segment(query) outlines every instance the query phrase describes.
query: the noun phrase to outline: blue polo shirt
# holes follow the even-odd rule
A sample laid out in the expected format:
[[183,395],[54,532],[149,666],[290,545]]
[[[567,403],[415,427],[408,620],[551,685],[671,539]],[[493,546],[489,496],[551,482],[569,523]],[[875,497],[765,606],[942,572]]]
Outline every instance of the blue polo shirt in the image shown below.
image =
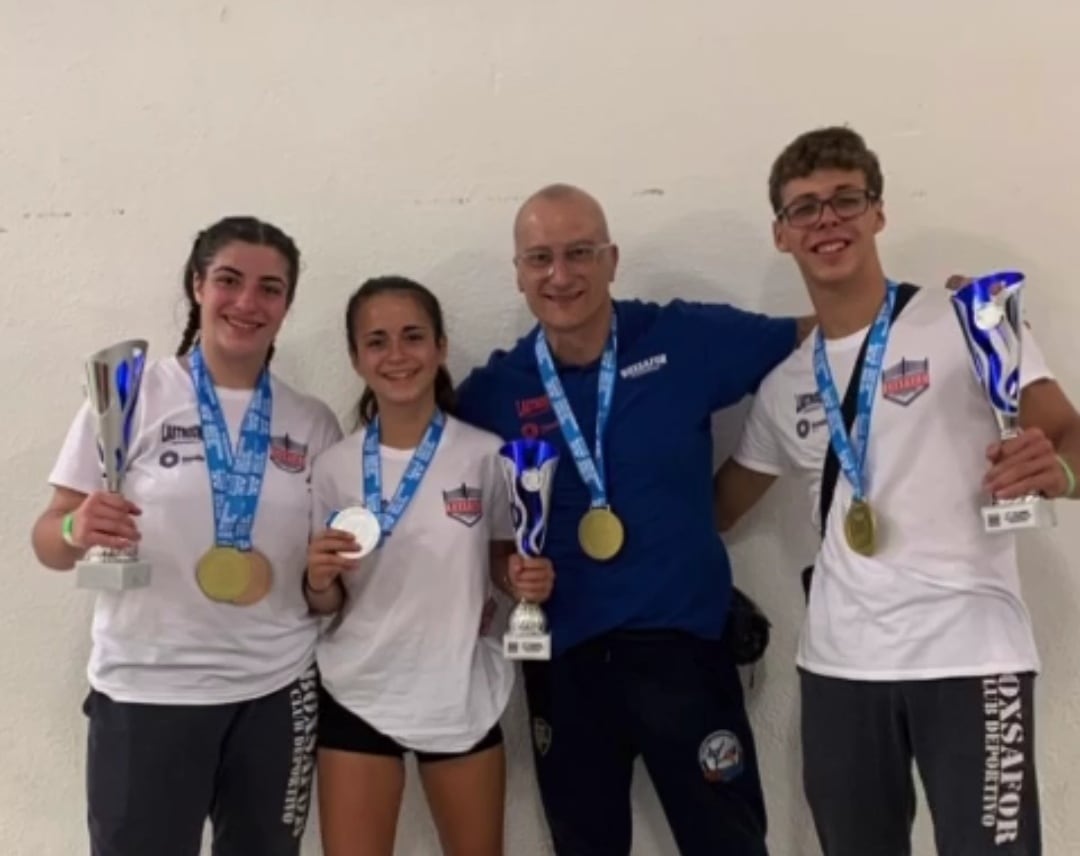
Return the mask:
[[[719,638],[723,632],[732,584],[729,558],[714,525],[712,495],[713,460],[711,414],[753,393],[764,376],[796,347],[796,322],[743,311],[727,305],[675,301],[664,305],[634,301],[614,301],[618,322],[618,369],[604,451],[609,503],[625,526],[625,542],[617,557],[600,563],[584,555],[577,538],[579,520],[589,508],[589,494],[570,455],[540,379],[534,351],[536,327],[509,351],[495,351],[485,366],[473,370],[458,389],[459,417],[505,438],[542,437],[559,447],[544,554],[553,561],[557,583],[545,608],[552,635],[553,655],[612,629],[678,629],[706,638]],[[587,366],[558,366],[561,382],[590,449],[594,448],[599,360]]]

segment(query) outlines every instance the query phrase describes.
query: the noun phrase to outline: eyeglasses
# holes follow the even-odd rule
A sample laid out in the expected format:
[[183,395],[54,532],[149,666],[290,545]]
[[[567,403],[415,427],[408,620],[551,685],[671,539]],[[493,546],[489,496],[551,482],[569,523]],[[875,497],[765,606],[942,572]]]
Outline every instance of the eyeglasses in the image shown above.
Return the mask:
[[788,225],[797,228],[805,228],[814,226],[820,221],[826,206],[830,208],[839,219],[843,221],[854,219],[867,211],[871,203],[877,201],[877,195],[865,189],[852,188],[841,190],[828,199],[819,199],[815,197],[800,198],[781,209],[777,214],[778,218],[786,221]]
[[527,251],[515,257],[515,263],[521,265],[532,273],[541,274],[550,272],[553,268],[557,257],[561,257],[568,268],[580,270],[592,266],[597,260],[601,253],[612,247],[613,243],[601,244],[576,244],[558,253],[554,250],[549,248],[538,248]]

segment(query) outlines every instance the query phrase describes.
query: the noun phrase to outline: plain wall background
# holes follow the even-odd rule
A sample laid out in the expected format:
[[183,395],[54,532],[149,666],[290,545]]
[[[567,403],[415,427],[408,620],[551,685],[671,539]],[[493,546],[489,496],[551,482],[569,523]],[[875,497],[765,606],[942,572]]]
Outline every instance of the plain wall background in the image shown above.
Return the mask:
[[[457,376],[530,324],[512,280],[510,224],[520,199],[550,180],[580,182],[604,202],[623,258],[617,293],[663,300],[678,295],[779,312],[804,311],[808,304],[794,267],[771,249],[765,182],[770,162],[791,136],[816,125],[850,122],[884,159],[888,224],[880,243],[890,274],[937,286],[947,274],[1017,267],[1028,273],[1027,313],[1064,387],[1080,397],[1080,373],[1072,356],[1080,292],[1075,286],[1080,122],[1079,7],[1063,2],[794,2],[755,3],[528,0],[387,0],[70,2],[0,0],[0,344],[6,441],[0,451],[0,551],[6,588],[0,603],[0,850],[7,856],[85,854],[82,715],[90,601],[67,577],[38,569],[27,536],[47,496],[46,476],[80,397],[82,359],[119,337],[146,336],[156,357],[174,350],[184,318],[178,276],[196,230],[225,214],[254,212],[294,234],[305,258],[298,298],[281,339],[276,370],[345,411],[359,392],[347,364],[341,317],[347,295],[366,276],[394,271],[418,277],[444,297],[450,325],[452,369]],[[775,624],[774,640],[749,696],[767,788],[773,854],[816,854],[801,790],[793,648],[802,608],[797,571],[813,553],[813,534],[797,491],[776,492],[736,533],[732,545],[738,581],[764,604]],[[1073,810],[1080,729],[1080,583],[1067,559],[1080,551],[1077,510],[1062,507],[1056,532],[1023,538],[1024,579],[1046,669],[1038,685],[1038,745],[1047,854],[1080,850],[1080,814]],[[512,748],[507,837],[513,856],[547,853],[519,697],[506,718]],[[635,785],[636,855],[675,853],[651,788],[642,774]],[[411,788],[401,822],[400,855],[438,852],[418,789]],[[718,419],[718,457],[731,446],[742,409]],[[916,853],[932,854],[922,810]],[[305,854],[319,853],[314,822]]]

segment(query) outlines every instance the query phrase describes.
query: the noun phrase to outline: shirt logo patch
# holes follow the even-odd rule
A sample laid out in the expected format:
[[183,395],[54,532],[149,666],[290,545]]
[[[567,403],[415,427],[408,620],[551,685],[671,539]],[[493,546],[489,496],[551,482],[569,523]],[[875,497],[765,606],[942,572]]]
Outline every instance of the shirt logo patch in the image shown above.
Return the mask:
[[551,726],[547,721],[539,717],[533,718],[533,734],[534,744],[539,755],[542,757],[546,755],[550,749],[553,735]]
[[445,511],[447,516],[469,527],[473,526],[482,519],[483,514],[481,489],[477,487],[472,487],[462,483],[460,487],[449,491],[443,491]]
[[651,356],[627,366],[620,370],[620,377],[624,379],[635,379],[648,374],[658,371],[667,365],[667,357],[666,353],[662,353]]
[[885,399],[906,407],[919,397],[930,385],[929,359],[913,360],[902,358],[898,363],[884,370],[882,374],[882,394]]
[[719,730],[708,735],[699,746],[698,760],[706,780],[710,782],[728,782],[739,776],[743,769],[743,751],[740,740],[731,730]]
[[161,443],[166,444],[177,444],[202,443],[202,429],[200,424],[187,426],[164,423],[161,428]]
[[159,457],[159,465],[163,468],[170,469],[180,464],[185,464],[193,462],[205,462],[205,455],[198,453],[182,455],[173,449],[166,449]]
[[812,410],[822,408],[821,395],[819,391],[808,393],[796,394],[796,415]]
[[559,428],[558,421],[552,421],[547,423],[529,422],[523,423],[521,427],[521,433],[523,437],[530,439],[538,438],[542,434],[547,434]]
[[812,420],[808,418],[800,418],[796,424],[796,433],[800,439],[806,439],[811,433],[816,431],[820,428],[827,426],[827,419],[823,418],[818,420]]
[[305,471],[308,445],[297,441],[291,438],[287,434],[283,436],[272,437],[269,452],[270,461],[282,471],[290,473],[299,473]]
[[515,407],[518,418],[522,420],[550,410],[551,406],[547,395],[539,396],[515,401]]

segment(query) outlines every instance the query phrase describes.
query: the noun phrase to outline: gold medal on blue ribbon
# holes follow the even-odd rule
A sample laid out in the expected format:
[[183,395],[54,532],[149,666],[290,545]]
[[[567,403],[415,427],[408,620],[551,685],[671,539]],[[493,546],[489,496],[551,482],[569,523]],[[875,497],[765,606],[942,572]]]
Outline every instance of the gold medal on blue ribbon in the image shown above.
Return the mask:
[[624,525],[610,508],[604,466],[604,439],[612,405],[617,368],[618,341],[617,336],[617,316],[612,308],[610,332],[599,364],[595,442],[591,453],[560,380],[557,368],[542,330],[537,332],[535,340],[535,354],[541,380],[559,424],[562,434],[582,481],[589,492],[591,506],[579,522],[578,533],[579,542],[584,554],[596,561],[607,561],[615,557],[623,547],[625,536]]
[[586,555],[597,561],[607,561],[614,557],[622,548],[625,534],[622,522],[609,508],[591,508],[581,519],[578,530],[579,542]]
[[864,500],[854,500],[846,513],[844,521],[844,527],[847,543],[855,552],[868,557],[873,555],[876,549],[877,529],[874,513],[869,504]]
[[844,409],[851,406],[848,402],[841,403],[829,366],[823,334],[819,328],[814,342],[813,363],[815,377],[829,428],[831,445],[840,469],[852,488],[853,498],[844,516],[843,526],[846,543],[855,552],[863,556],[872,556],[878,547],[878,525],[867,498],[867,457],[871,416],[887,347],[893,311],[896,304],[897,285],[887,280],[884,300],[868,333],[856,365],[863,363],[858,375],[851,382],[857,384],[847,395],[854,395],[854,413],[846,418],[851,420],[850,433],[845,421]]

